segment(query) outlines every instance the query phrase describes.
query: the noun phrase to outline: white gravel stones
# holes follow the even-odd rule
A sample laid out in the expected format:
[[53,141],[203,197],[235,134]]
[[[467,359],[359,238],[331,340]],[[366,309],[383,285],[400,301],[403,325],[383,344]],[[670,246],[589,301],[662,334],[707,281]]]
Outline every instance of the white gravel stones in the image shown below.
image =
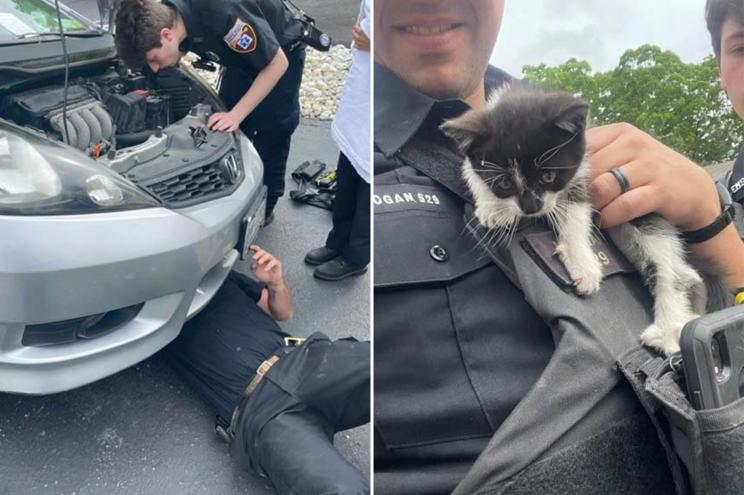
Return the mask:
[[346,77],[352,61],[352,50],[341,45],[335,45],[327,52],[320,52],[308,48],[302,87],[300,91],[300,99],[303,116],[323,120],[332,120],[335,114],[343,91]]
[[[352,50],[342,45],[335,45],[327,52],[320,52],[310,48],[306,50],[307,55],[300,94],[301,112],[304,117],[325,120],[333,120],[343,91],[346,77],[352,61]],[[200,70],[195,70],[214,87],[219,73]],[[184,57],[184,61],[189,64],[198,58],[190,52]]]

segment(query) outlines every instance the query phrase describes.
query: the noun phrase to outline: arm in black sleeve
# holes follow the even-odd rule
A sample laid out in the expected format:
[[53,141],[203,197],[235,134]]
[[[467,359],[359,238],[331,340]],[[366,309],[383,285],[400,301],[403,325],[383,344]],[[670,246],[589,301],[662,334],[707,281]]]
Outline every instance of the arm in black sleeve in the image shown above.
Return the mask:
[[245,275],[238,272],[233,271],[229,274],[229,278],[239,286],[254,302],[259,303],[263,289],[267,288],[267,284],[253,279]]
[[261,9],[254,1],[244,1],[232,1],[228,2],[230,10],[224,32],[223,40],[232,51],[236,53],[248,69],[260,73],[274,58],[280,48],[277,38]]

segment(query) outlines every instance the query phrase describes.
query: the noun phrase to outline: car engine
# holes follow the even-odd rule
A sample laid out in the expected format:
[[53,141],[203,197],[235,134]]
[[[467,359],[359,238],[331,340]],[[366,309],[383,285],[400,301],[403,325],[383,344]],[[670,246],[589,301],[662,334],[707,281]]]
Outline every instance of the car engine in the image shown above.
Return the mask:
[[[244,175],[238,143],[232,134],[210,131],[205,124],[213,109],[206,91],[180,71],[174,69],[161,72],[151,81],[140,75],[121,76],[113,70],[98,76],[71,81],[66,89],[61,85],[51,85],[6,95],[0,103],[0,115],[21,125],[27,126],[68,144],[138,184],[170,207],[184,207],[231,193],[240,183]],[[63,113],[66,90],[67,105]]]

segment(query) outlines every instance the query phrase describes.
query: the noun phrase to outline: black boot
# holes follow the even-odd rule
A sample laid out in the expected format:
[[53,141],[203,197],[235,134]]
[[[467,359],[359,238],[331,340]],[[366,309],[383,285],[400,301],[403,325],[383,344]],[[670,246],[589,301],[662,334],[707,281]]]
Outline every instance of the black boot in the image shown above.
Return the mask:
[[340,253],[330,248],[325,246],[311,250],[307,253],[304,259],[305,263],[312,265],[320,265],[329,261],[339,256]]
[[272,223],[274,219],[274,210],[279,198],[279,195],[268,195],[266,201],[266,205],[265,218],[263,224],[264,227]]
[[359,265],[351,263],[342,256],[340,256],[318,266],[314,271],[314,275],[315,277],[323,280],[334,281],[342,280],[351,276],[363,274],[367,269],[367,265]]

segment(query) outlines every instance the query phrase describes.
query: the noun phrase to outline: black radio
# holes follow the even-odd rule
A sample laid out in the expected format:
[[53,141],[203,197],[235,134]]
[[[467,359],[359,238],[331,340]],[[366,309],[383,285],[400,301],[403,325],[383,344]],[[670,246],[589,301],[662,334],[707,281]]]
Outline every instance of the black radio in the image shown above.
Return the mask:
[[295,18],[302,26],[300,41],[319,51],[328,51],[332,43],[332,39],[330,35],[316,27],[315,20],[300,9],[289,0],[284,0],[284,3],[288,10],[294,13]]
[[331,48],[332,39],[330,35],[322,31],[315,26],[315,20],[307,15],[303,12],[300,12],[300,16],[298,19],[303,26],[301,41],[315,49],[321,51],[327,51]]
[[705,315],[686,324],[682,332],[680,343],[683,363],[689,398],[695,410],[719,408],[744,397],[744,305],[740,305]]

